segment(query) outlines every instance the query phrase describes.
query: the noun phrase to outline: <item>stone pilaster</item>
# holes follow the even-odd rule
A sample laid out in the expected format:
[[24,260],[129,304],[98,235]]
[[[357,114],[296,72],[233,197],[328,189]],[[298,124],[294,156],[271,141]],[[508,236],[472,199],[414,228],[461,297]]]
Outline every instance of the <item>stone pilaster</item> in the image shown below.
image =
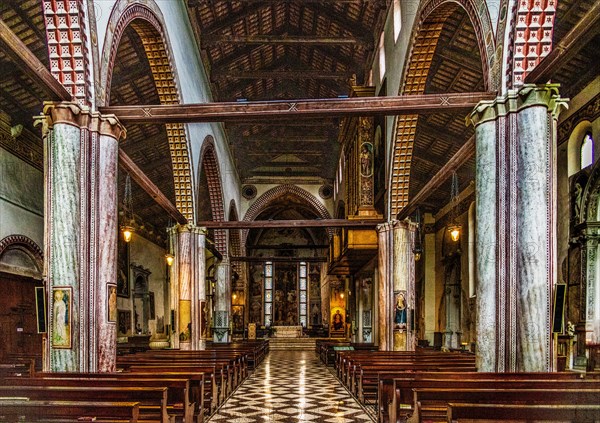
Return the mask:
[[[600,306],[598,298],[598,292],[600,292],[600,281],[599,274],[600,270],[597,266],[598,246],[600,243],[600,224],[594,222],[586,223],[579,224],[576,229],[580,234],[579,240],[582,246],[581,251],[581,284],[579,288],[579,321],[576,328],[577,332],[577,353],[578,361],[581,361],[586,355],[586,344],[597,344],[600,340]],[[595,197],[592,201],[597,201]]]
[[477,366],[480,371],[550,371],[552,363],[550,315],[553,286],[556,282],[556,162],[555,144],[556,122],[562,102],[555,85],[526,85],[494,100],[480,103],[470,115],[476,134],[476,218],[477,226],[476,247],[477,269]]
[[170,230],[171,242],[175,258],[171,270],[171,306],[175,313],[175,326],[173,330],[172,347],[184,350],[197,350],[201,348],[200,336],[202,332],[200,302],[206,300],[205,285],[205,232],[203,228],[190,224],[173,226]]
[[383,351],[388,350],[414,350],[417,345],[412,322],[415,300],[414,290],[415,280],[414,256],[413,248],[415,225],[407,221],[394,221],[378,225],[378,267],[379,271],[378,286],[379,316],[379,349]]
[[38,118],[42,125],[44,139],[45,221],[45,274],[47,279],[49,332],[44,369],[51,371],[114,371],[116,367],[116,321],[110,319],[109,307],[116,307],[116,302],[111,301],[111,288],[116,289],[117,191],[118,140],[125,137],[125,129],[114,116],[103,116],[75,103],[49,103],[44,104],[43,115]]
[[218,265],[216,271],[215,306],[215,315],[213,320],[214,324],[214,342],[226,343],[230,341],[230,337],[231,293],[231,266],[228,258],[226,256]]

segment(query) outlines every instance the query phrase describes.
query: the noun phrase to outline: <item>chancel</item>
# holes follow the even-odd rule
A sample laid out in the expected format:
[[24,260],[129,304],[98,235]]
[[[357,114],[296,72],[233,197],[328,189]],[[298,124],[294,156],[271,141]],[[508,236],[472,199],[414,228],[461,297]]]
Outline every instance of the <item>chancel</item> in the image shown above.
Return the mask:
[[0,3],[0,286],[0,421],[369,422],[509,420],[600,422],[600,163],[600,2],[596,0],[284,0],[13,0]]

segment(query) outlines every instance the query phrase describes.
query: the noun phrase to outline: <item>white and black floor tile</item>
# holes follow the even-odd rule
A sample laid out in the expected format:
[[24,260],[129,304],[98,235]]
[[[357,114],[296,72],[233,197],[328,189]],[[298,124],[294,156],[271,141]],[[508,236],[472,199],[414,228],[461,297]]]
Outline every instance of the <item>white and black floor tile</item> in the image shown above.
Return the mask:
[[271,351],[260,366],[235,392],[210,420],[210,423],[292,422],[331,423],[372,423],[371,419],[325,366],[321,364],[313,351]]

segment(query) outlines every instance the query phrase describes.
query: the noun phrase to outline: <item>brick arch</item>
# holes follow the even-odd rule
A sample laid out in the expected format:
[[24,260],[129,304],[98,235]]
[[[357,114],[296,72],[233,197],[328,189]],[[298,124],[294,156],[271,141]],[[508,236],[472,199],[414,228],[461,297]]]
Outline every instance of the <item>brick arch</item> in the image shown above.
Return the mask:
[[22,235],[10,235],[0,240],[0,258],[8,250],[16,247],[20,247],[35,260],[36,263],[40,272],[43,272],[44,262],[43,251],[33,240],[26,236]]
[[[150,65],[151,71],[160,100],[161,104],[180,104],[180,98],[179,89],[176,78],[176,71],[172,58],[173,56],[162,16],[158,7],[153,1],[149,0],[142,3],[130,3],[123,1],[118,2],[111,14],[102,57],[102,63],[109,63],[102,70],[98,105],[106,105],[110,104],[110,90],[115,60],[121,38],[126,28],[131,25],[140,37]],[[190,221],[194,221],[194,201],[192,179],[186,130],[182,123],[165,124],[171,157],[175,190],[176,208]]]
[[[207,179],[212,215],[214,221],[224,221],[225,219],[223,195],[221,179],[214,141],[213,137],[209,135],[205,139],[202,146],[200,168],[204,169]],[[217,250],[224,256],[228,256],[227,239],[227,230],[215,230],[215,242]]]
[[[290,194],[302,201],[311,206],[314,212],[322,219],[330,219],[331,215],[323,204],[314,196],[307,191],[294,185],[284,184],[273,188],[267,191],[258,198],[247,211],[244,217],[243,221],[254,221],[259,214],[269,206],[283,197]],[[242,235],[241,244],[245,246],[249,230],[242,230]],[[332,233],[331,229],[326,230],[331,238]]]
[[[486,8],[484,16],[479,14],[477,0],[429,0],[421,9],[418,22],[413,31],[413,39],[410,51],[410,61],[405,68],[401,86],[398,95],[417,95],[424,94],[425,88],[425,79],[429,72],[435,50],[444,22],[455,9],[451,6],[459,5],[465,11],[471,20],[476,36],[482,62],[482,67],[485,90],[494,85],[490,73],[489,58],[493,52],[493,46],[486,46],[486,37],[488,43],[493,43],[493,36],[485,37],[484,28],[490,28],[489,15]],[[394,136],[393,163],[390,178],[390,216],[396,216],[398,212],[408,204],[409,198],[410,176],[413,146],[415,138],[418,120],[418,114],[397,116]]]

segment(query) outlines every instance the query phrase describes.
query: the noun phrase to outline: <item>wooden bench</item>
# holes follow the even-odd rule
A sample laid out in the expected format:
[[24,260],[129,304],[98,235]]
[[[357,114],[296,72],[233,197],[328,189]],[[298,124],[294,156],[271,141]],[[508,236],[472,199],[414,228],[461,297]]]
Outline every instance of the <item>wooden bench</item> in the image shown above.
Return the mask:
[[0,421],[55,422],[65,423],[70,422],[92,421],[113,422],[127,422],[134,423],[138,422],[139,410],[139,402],[133,402],[76,401],[39,401],[23,399],[1,399],[0,404]]
[[139,419],[165,423],[169,423],[170,419],[167,410],[167,388],[104,387],[83,386],[75,387],[53,386],[0,386],[0,397],[6,398],[17,397],[41,401],[59,401],[67,399],[74,401],[93,402],[97,401],[104,402],[120,402],[127,401],[139,403]]
[[487,388],[414,388],[414,402],[417,406],[416,412],[409,418],[407,422],[446,422],[448,413],[448,403],[463,403],[470,402],[482,404],[486,403],[491,404],[495,403],[516,404],[548,404],[597,405],[600,397],[600,389],[548,389],[546,386],[534,389],[523,389],[495,388],[491,386]]
[[[471,372],[467,373],[459,372],[418,372],[406,374],[400,378],[394,374],[380,374],[379,404],[379,422],[404,422],[413,412],[415,408],[413,389],[418,388],[486,388],[492,387],[519,388],[546,386],[550,389],[598,388],[600,384],[597,380],[589,379],[581,379],[579,374],[571,373],[487,373]],[[389,377],[392,376],[392,393],[390,393]]]
[[469,422],[500,421],[505,420],[526,422],[534,420],[536,421],[563,422],[567,421],[579,423],[593,423],[600,420],[600,405],[544,404],[484,404],[462,403],[448,403],[447,421],[452,423]]
[[152,378],[137,378],[133,375],[113,373],[96,374],[90,373],[79,373],[74,376],[68,377],[50,373],[42,377],[26,378],[7,378],[3,381],[6,385],[19,386],[50,386],[73,387],[82,386],[105,387],[148,387],[167,388],[167,412],[177,420],[182,420],[187,423],[201,423],[203,419],[203,412],[201,404],[202,398],[195,395],[190,385],[190,380],[185,378],[165,378],[160,375],[156,375]]

